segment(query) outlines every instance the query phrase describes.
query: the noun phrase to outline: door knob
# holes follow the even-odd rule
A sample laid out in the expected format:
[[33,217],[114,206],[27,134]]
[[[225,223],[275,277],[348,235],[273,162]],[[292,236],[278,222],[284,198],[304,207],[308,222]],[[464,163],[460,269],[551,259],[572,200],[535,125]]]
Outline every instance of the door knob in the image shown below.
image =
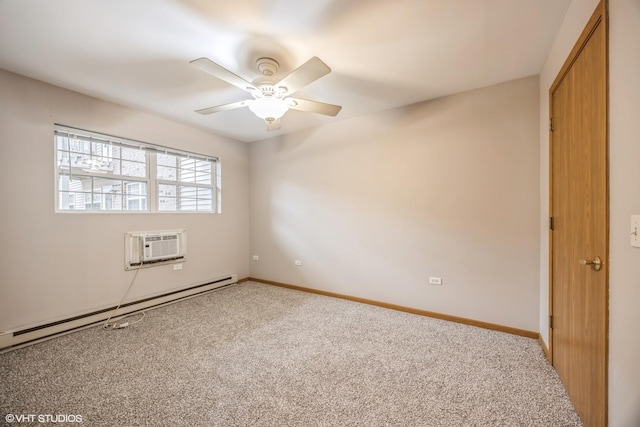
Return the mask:
[[593,260],[582,259],[578,262],[583,265],[591,265],[592,269],[596,271],[600,271],[602,267],[602,262],[601,258],[598,256]]

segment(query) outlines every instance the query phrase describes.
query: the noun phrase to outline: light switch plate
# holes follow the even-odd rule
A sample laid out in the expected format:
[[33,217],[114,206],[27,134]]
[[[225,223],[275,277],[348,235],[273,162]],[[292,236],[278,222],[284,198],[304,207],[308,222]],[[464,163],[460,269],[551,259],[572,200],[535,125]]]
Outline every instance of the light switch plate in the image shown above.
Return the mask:
[[635,247],[640,248],[640,215],[632,215],[631,218],[630,236],[631,246]]

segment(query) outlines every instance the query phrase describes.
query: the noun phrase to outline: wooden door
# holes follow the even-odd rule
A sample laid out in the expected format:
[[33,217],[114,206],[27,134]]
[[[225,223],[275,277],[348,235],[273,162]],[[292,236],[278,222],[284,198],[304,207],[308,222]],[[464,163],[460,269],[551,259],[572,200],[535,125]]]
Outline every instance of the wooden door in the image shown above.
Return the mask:
[[606,1],[601,2],[550,90],[551,131],[550,135],[551,210],[552,219],[550,269],[550,350],[552,362],[564,384],[585,426],[605,426],[607,422],[608,287],[608,113]]

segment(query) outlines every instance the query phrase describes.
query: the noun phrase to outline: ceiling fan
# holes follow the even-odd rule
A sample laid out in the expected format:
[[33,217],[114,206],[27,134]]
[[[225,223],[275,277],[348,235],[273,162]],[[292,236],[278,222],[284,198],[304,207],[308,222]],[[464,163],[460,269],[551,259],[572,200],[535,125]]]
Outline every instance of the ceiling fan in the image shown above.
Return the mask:
[[196,112],[204,115],[241,108],[246,106],[257,116],[265,120],[268,131],[280,129],[280,118],[290,109],[316,113],[331,116],[336,116],[342,108],[341,106],[291,97],[296,91],[329,73],[331,69],[317,57],[313,57],[278,82],[272,77],[279,70],[279,63],[271,58],[263,57],[256,60],[256,66],[263,75],[250,82],[237,75],[207,58],[200,58],[189,62],[204,71],[214,76],[250,93],[254,98],[237,102],[196,110]]

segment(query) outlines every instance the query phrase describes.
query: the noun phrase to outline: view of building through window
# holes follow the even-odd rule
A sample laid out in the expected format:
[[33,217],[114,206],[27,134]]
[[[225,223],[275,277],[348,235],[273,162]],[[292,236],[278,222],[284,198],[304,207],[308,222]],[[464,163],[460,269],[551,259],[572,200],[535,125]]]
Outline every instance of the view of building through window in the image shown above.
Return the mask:
[[87,211],[206,212],[214,212],[216,197],[216,159],[189,153],[175,151],[161,147],[121,139],[68,128],[56,127],[55,136],[57,163],[57,209],[61,211]]
[[180,157],[175,155],[158,153],[157,158],[157,177],[159,184],[158,194],[159,200],[159,210],[164,211],[184,210],[205,211],[213,209],[212,166],[211,162],[189,158]]

